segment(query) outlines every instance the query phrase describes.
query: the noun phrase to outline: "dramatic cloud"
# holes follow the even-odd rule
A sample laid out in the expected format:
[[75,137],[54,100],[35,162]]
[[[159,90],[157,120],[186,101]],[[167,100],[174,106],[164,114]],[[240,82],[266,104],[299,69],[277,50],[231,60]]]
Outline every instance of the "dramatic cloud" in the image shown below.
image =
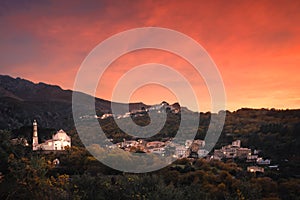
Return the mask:
[[[232,110],[242,107],[257,107],[296,108],[300,105],[299,94],[300,77],[299,73],[300,59],[300,1],[259,1],[255,2],[241,1],[117,1],[29,1],[6,0],[0,2],[0,60],[1,74],[5,74],[27,78],[36,82],[43,82],[61,85],[64,88],[72,89],[75,76],[81,63],[91,50],[102,41],[114,34],[133,28],[149,26],[165,27],[185,33],[201,44],[208,52],[217,64],[224,80],[228,101],[228,109]],[[138,51],[123,56],[114,62],[100,82],[97,95],[102,98],[109,99],[114,85],[123,73],[135,66],[147,62],[156,62],[168,65],[179,71],[193,83],[204,110],[208,110],[210,105],[208,92],[200,76],[194,76],[193,68],[184,60],[169,53],[152,50]],[[160,99],[174,101],[174,96],[165,89],[154,86],[148,86],[139,91],[132,97],[132,101],[143,101],[152,103]]]

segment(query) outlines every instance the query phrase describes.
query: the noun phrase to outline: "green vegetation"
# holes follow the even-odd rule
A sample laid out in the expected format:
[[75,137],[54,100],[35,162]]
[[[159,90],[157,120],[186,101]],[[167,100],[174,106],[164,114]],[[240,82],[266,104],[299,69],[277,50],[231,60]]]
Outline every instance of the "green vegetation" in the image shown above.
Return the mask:
[[[19,144],[13,145],[9,139],[16,137],[26,137],[30,141],[30,135],[25,132],[26,128],[12,131],[0,131],[0,171],[2,175],[0,181],[0,199],[138,199],[254,199],[299,199],[300,189],[300,164],[299,160],[300,110],[266,110],[242,109],[235,112],[227,112],[227,116],[225,126],[216,148],[227,144],[236,139],[242,140],[243,146],[261,150],[263,156],[272,160],[272,164],[279,164],[279,171],[265,168],[265,174],[254,174],[246,172],[243,162],[238,160],[216,161],[209,161],[205,159],[190,160],[182,159],[158,171],[145,174],[133,174],[123,173],[105,166],[94,158],[82,145],[75,130],[68,131],[72,138],[72,148],[68,149],[63,153],[54,153],[32,152],[30,147],[23,146]],[[177,131],[181,115],[169,114],[165,127],[159,134],[150,140],[154,140],[172,136]],[[107,135],[117,141],[129,136],[117,128],[112,119],[99,121]],[[204,139],[211,113],[202,113],[196,138]],[[41,139],[47,139],[51,134],[51,128],[47,131],[40,131]],[[57,157],[60,161],[60,165],[56,166],[52,162]],[[137,123],[143,124],[143,118],[137,118]],[[193,132],[187,128],[187,133]]]

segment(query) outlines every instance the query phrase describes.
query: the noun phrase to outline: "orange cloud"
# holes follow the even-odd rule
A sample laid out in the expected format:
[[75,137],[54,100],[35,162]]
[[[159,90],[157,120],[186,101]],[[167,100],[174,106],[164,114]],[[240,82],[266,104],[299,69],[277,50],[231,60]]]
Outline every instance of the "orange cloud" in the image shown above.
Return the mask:
[[[1,16],[0,23],[3,28],[0,33],[0,59],[1,73],[27,78],[37,82],[41,81],[60,85],[64,88],[72,88],[74,79],[82,61],[97,44],[112,35],[135,27],[156,26],[170,28],[189,35],[203,46],[215,61],[223,78],[227,94],[227,108],[233,110],[243,107],[256,107],[299,108],[299,90],[300,80],[299,76],[300,54],[300,1],[259,1],[255,2],[239,1],[135,1],[94,1],[88,2],[74,1],[70,2],[66,1],[35,3],[29,3],[25,5],[18,5],[9,2],[0,11]],[[186,78],[192,82],[204,110],[210,110],[210,99],[206,88],[201,77],[195,74],[192,67],[183,60],[169,53],[146,50],[125,55],[117,60],[109,69],[99,84],[98,96],[105,99],[110,99],[113,86],[121,75],[136,65],[146,62],[156,62],[168,65],[181,72]],[[131,100],[135,101],[139,99],[148,103],[160,98],[153,98],[152,88],[162,99],[174,101],[174,97],[163,89],[147,86],[144,90],[148,95],[141,95],[143,88],[138,91]]]

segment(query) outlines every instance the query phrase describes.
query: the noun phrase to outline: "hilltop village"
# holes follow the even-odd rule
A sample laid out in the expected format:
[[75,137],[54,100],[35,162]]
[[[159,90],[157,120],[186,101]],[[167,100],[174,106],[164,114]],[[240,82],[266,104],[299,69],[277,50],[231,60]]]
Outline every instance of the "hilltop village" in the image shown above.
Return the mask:
[[234,161],[235,160],[244,161],[247,166],[247,171],[255,173],[256,172],[264,173],[264,168],[268,167],[271,169],[278,169],[278,165],[271,165],[271,159],[264,159],[258,155],[262,152],[258,150],[254,150],[241,146],[241,140],[234,140],[231,144],[224,146],[220,149],[214,149],[214,151],[210,152],[205,149],[205,140],[186,140],[184,145],[177,144],[177,143],[171,140],[164,141],[154,141],[148,142],[144,140],[140,139],[138,140],[131,140],[120,142],[115,144],[107,145],[108,149],[120,148],[126,151],[132,152],[147,153],[153,153],[164,157],[169,156],[180,159],[186,158],[192,160],[203,158],[209,161],[214,160],[225,161],[230,159]]
[[[230,144],[214,150],[210,152],[205,149],[205,140],[185,140],[184,145],[176,142],[169,138],[162,141],[149,141],[141,139],[133,140],[123,140],[122,142],[114,143],[112,139],[107,139],[105,148],[112,149],[119,148],[129,152],[148,153],[152,153],[164,157],[171,156],[174,158],[181,159],[186,158],[192,160],[203,158],[209,161],[214,160],[225,161],[229,159],[236,160],[241,160],[245,162],[247,166],[247,171],[255,173],[256,172],[263,173],[266,166],[272,169],[278,169],[278,165],[271,165],[271,159],[265,159],[259,156],[261,152],[258,150],[242,147],[240,140],[235,140]],[[71,147],[71,138],[62,130],[57,131],[57,133],[52,136],[52,138],[42,143],[38,143],[37,121],[34,119],[33,126],[32,151],[64,151],[67,147]],[[16,143],[17,139],[13,139],[12,142]],[[157,111],[163,107],[157,107]],[[28,145],[27,140],[24,144]]]
[[80,119],[84,119],[95,118],[103,120],[104,119],[111,118],[120,119],[132,117],[141,117],[150,112],[162,113],[163,112],[171,113],[175,114],[179,114],[183,108],[181,107],[180,107],[179,103],[175,103],[171,105],[170,105],[166,102],[164,101],[160,104],[159,104],[147,107],[143,107],[140,109],[134,109],[129,112],[123,113],[114,114],[110,113],[105,113],[100,116],[94,115],[96,116],[91,116],[87,115],[81,116]]
[[[297,146],[293,146],[292,139],[298,135],[299,126],[295,125],[291,122],[298,122],[298,114],[294,111],[250,110],[241,110],[227,115],[228,121],[220,138],[214,149],[208,152],[209,142],[202,139],[205,128],[212,114],[204,113],[199,124],[198,134],[195,140],[178,140],[168,134],[176,131],[176,123],[180,117],[170,109],[168,115],[167,128],[158,137],[146,138],[139,138],[123,133],[117,129],[112,116],[101,119],[101,114],[97,119],[104,130],[109,131],[106,140],[102,141],[101,145],[91,145],[92,149],[98,152],[105,152],[105,159],[115,155],[120,163],[131,161],[133,157],[138,157],[143,154],[151,154],[155,161],[166,160],[176,160],[161,170],[148,174],[133,175],[129,173],[125,173],[109,168],[90,154],[86,147],[82,145],[76,130],[67,129],[65,125],[60,125],[50,130],[44,129],[42,118],[37,118],[29,128],[17,130],[14,135],[8,132],[2,132],[2,147],[7,153],[1,153],[4,163],[0,171],[0,183],[3,189],[0,194],[12,193],[18,189],[18,196],[23,194],[24,183],[29,183],[32,188],[39,186],[39,190],[33,191],[42,191],[40,198],[48,191],[58,194],[62,194],[63,199],[75,198],[80,193],[76,191],[88,192],[88,200],[93,198],[96,190],[101,198],[104,194],[107,199],[113,199],[119,195],[124,199],[131,199],[132,195],[138,195],[136,199],[140,199],[141,195],[146,194],[149,200],[153,198],[153,191],[159,191],[154,195],[159,195],[163,192],[170,191],[170,197],[178,196],[182,199],[190,199],[198,195],[199,199],[225,199],[233,193],[235,199],[265,199],[270,196],[285,199],[296,199],[297,191],[295,186],[299,185],[297,162]],[[150,109],[146,107],[144,113],[140,113],[143,109],[131,112],[130,116],[134,122],[147,121],[146,111]],[[275,123],[279,116],[284,118],[291,128]],[[150,190],[139,193],[141,186]],[[13,199],[25,199],[24,195]],[[145,160],[141,160],[144,165],[149,165]],[[190,129],[186,128],[185,133],[189,134]],[[117,149],[125,150],[119,155],[115,154],[121,152]],[[60,127],[64,128],[67,132],[61,131]],[[280,148],[279,144],[283,144],[285,148]],[[286,112],[291,113],[287,119]],[[272,153],[268,152],[273,146]],[[230,127],[237,127],[239,131]],[[26,196],[32,193],[27,191]],[[40,128],[36,129],[39,122]],[[106,146],[108,151],[103,151]],[[19,177],[24,177],[20,181]]]
[[[123,141],[116,143],[112,139],[108,139],[105,147],[109,149],[120,148],[127,152],[149,153],[153,153],[164,157],[171,156],[174,158],[181,159],[186,158],[192,160],[203,158],[209,161],[214,160],[224,161],[231,160],[244,162],[248,172],[259,173],[264,173],[265,166],[271,169],[279,170],[278,165],[271,165],[271,159],[266,159],[260,156],[262,152],[259,150],[243,147],[240,140],[235,140],[230,144],[223,146],[219,149],[214,149],[210,152],[205,149],[205,141],[197,139],[195,140],[189,140],[178,142],[171,139],[173,138],[166,138],[156,141],[149,141],[146,139],[139,139],[138,138],[129,140],[123,139]],[[167,113],[178,114],[180,113],[182,109],[178,103],[170,105],[166,102],[161,102],[163,103],[147,108],[143,108],[139,110],[135,110],[122,114],[116,114],[106,113],[99,117],[94,116],[100,120],[104,120],[110,118],[114,118],[115,120],[132,117],[133,118],[145,116],[148,112],[162,113],[164,109]],[[82,116],[81,119],[86,119],[91,118],[91,116]]]

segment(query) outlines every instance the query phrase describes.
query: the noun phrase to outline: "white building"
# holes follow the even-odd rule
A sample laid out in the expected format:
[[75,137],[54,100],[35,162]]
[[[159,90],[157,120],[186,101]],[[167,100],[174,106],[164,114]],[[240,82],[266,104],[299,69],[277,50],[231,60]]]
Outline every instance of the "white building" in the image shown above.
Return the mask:
[[233,141],[232,144],[233,147],[237,147],[240,148],[241,146],[241,141],[239,140],[235,140],[237,141]]
[[48,140],[43,143],[39,144],[38,141],[37,123],[36,120],[34,120],[33,125],[33,142],[32,147],[34,151],[37,150],[65,150],[66,147],[71,147],[71,139],[63,130],[59,130],[57,133],[52,136],[52,139]]
[[187,140],[186,139],[185,144],[186,149],[190,148],[190,147],[192,144],[194,140]]
[[258,157],[256,161],[258,165],[270,165],[271,161],[270,159],[266,159],[264,160],[263,158],[259,157],[259,159]]
[[101,119],[105,119],[109,117],[114,117],[114,115],[112,114],[106,113],[108,114],[103,114],[101,117]]
[[148,142],[146,145],[147,148],[160,148],[165,146],[165,143],[160,141],[151,141],[153,142]]
[[180,158],[184,158],[189,156],[189,152],[187,148],[186,150],[186,147],[182,145],[178,145],[177,147],[176,145],[175,153],[175,157]]
[[247,169],[248,172],[254,173],[259,172],[264,173],[264,168],[256,166],[248,166]]
[[158,148],[149,149],[149,152],[152,153],[158,154],[162,156],[166,155],[165,154],[165,148],[160,148],[162,147]]
[[208,151],[205,149],[199,149],[198,152],[197,152],[199,157],[206,157],[204,156],[208,155],[209,151]]

